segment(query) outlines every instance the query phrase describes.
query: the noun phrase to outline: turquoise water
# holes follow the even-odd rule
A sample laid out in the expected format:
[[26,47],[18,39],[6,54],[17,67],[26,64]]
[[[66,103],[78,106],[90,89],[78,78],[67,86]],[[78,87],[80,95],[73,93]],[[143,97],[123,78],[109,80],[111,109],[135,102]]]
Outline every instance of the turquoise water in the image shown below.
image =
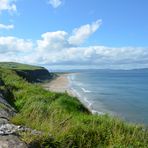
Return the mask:
[[70,80],[72,89],[76,92],[78,96],[80,96],[82,102],[86,104],[93,112],[104,113],[108,113],[113,115],[118,116],[130,122],[142,123],[143,124],[148,124],[148,70],[144,69],[142,70],[131,70],[127,71],[121,70],[94,70],[76,73],[77,74],[71,74],[69,78]]

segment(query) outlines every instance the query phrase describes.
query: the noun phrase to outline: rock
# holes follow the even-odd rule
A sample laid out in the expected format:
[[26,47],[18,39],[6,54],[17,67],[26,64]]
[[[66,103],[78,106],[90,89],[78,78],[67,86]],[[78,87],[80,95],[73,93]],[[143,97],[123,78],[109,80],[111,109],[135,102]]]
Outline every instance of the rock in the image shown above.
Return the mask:
[[42,67],[40,69],[32,70],[15,70],[17,74],[29,82],[40,82],[51,79],[51,78],[55,75],[51,73],[50,74],[48,70]]
[[0,126],[4,124],[7,124],[9,122],[8,119],[4,118],[0,118]]
[[13,135],[9,135],[5,136],[0,136],[0,148],[27,148],[27,145],[18,138],[17,136]]
[[4,119],[5,119],[5,123],[8,123],[10,117],[14,116],[16,113],[15,109],[9,105],[9,104],[3,97],[1,93],[0,94],[0,125],[4,123]]
[[24,142],[20,140],[21,133],[24,132],[28,132],[32,135],[41,135],[42,133],[42,132],[28,128],[24,126],[20,126],[10,123],[9,119],[16,114],[16,112],[14,108],[10,105],[9,104],[3,96],[1,92],[0,93],[0,148],[24,148],[31,147],[25,143]]
[[8,103],[3,97],[1,93],[0,94],[0,103],[5,105],[11,107]]
[[0,126],[0,135],[6,135],[15,134],[19,134],[21,132],[29,132],[33,135],[38,135],[42,134],[42,132],[35,130],[30,129],[32,128],[28,128],[24,126],[19,126],[12,124],[7,124],[9,123],[5,124],[4,124]]
[[0,118],[7,119],[9,122],[9,118],[13,115],[11,114],[15,114],[9,110],[5,109],[1,109],[0,107]]
[[0,94],[0,148],[27,148],[28,146],[23,142],[19,139],[19,135],[17,135],[17,132],[24,130],[26,130],[25,128],[21,128],[21,126],[17,126],[13,124],[10,124],[9,120],[10,118],[11,117],[17,113],[15,111],[3,97],[1,93]]
[[14,108],[10,105],[9,104],[3,97],[1,93],[0,94],[0,117],[4,117],[9,118],[14,115],[15,115],[16,112]]

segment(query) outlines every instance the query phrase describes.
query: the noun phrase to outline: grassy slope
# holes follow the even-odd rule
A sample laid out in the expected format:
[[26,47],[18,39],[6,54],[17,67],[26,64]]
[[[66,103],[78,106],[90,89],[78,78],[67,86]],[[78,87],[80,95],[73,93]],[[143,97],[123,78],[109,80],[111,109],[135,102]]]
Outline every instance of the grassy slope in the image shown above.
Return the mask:
[[0,67],[2,68],[6,68],[16,70],[34,70],[43,69],[43,67],[38,66],[34,66],[30,65],[17,63],[13,62],[0,62]]
[[15,70],[17,73],[19,75],[25,79],[30,82],[42,82],[50,79],[54,77],[55,77],[57,76],[53,73],[47,72],[49,71],[45,68],[40,66],[36,66],[24,64],[12,62],[0,62],[0,68],[8,69],[13,70]]
[[[17,75],[14,71],[4,69],[0,69],[0,76],[6,85],[0,89],[7,89],[9,93],[9,97],[7,93],[7,96],[11,104],[16,108],[18,112],[16,116],[12,118],[12,122],[16,124],[21,124],[44,132],[44,134],[39,137],[30,136],[30,133],[24,133],[21,138],[28,143],[30,143],[33,141],[38,141],[38,143],[44,147],[64,147],[68,148],[77,147],[81,148],[112,147],[146,147],[148,144],[148,131],[143,129],[143,127],[135,125],[131,125],[123,122],[117,119],[112,118],[106,115],[100,116],[91,115],[78,100],[74,97],[72,97],[65,93],[55,93],[44,90],[43,88],[37,85],[33,84],[27,82]],[[49,132],[55,139],[50,139]]]

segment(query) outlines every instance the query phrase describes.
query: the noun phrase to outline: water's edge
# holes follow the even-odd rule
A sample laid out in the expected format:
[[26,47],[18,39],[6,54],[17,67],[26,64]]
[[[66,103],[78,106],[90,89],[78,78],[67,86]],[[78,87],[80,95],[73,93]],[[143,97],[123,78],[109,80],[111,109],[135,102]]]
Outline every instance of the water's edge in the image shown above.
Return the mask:
[[[148,112],[147,101],[146,96],[148,99],[147,87],[147,83],[148,79],[147,75],[143,79],[143,75],[141,75],[137,77],[137,73],[135,77],[135,79],[133,74],[122,74],[115,73],[113,77],[108,77],[108,75],[104,78],[101,77],[101,82],[98,77],[93,77],[96,75],[93,73],[88,76],[86,73],[79,73],[81,74],[73,73],[68,75],[68,79],[70,83],[70,89],[73,91],[83,104],[89,108],[93,114],[108,114],[119,117],[129,122],[144,124],[148,124],[148,120],[146,116]],[[94,83],[93,85],[89,85],[90,83]]]

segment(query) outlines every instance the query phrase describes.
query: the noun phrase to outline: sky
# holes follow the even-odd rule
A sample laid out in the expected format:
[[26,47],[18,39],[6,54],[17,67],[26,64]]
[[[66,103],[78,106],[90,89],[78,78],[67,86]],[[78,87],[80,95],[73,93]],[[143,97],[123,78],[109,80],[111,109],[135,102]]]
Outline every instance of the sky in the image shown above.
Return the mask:
[[148,8],[147,10],[148,0],[0,0],[0,61],[11,61],[44,66],[50,68],[62,69],[73,68],[92,68],[103,69],[101,68],[122,69],[148,68]]

